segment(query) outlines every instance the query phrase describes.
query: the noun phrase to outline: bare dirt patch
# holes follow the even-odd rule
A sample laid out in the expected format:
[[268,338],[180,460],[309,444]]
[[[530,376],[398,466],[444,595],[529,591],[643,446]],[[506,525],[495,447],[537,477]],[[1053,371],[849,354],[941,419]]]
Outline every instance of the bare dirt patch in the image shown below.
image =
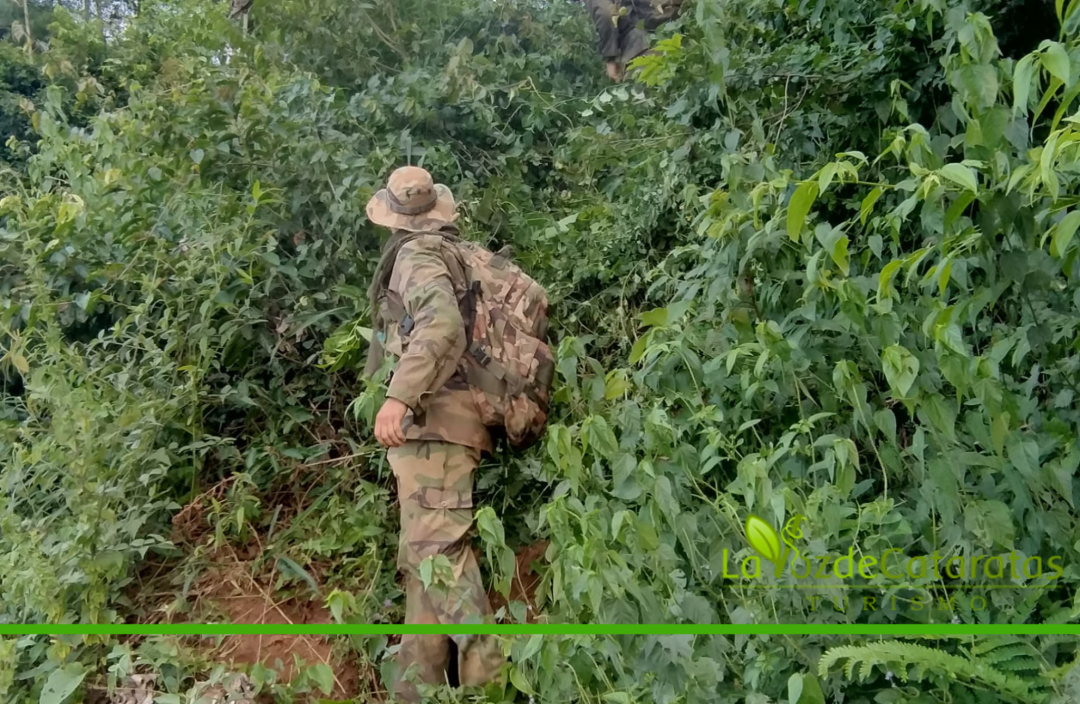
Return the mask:
[[[325,663],[334,673],[334,688],[332,696],[340,699],[358,696],[361,678],[354,658],[335,653],[331,642],[323,636],[301,635],[268,635],[241,634],[226,636],[219,645],[212,646],[210,656],[223,663],[253,665],[258,662],[276,671],[281,681],[290,682],[299,674],[297,659],[307,666]],[[270,590],[249,575],[241,562],[225,569],[210,569],[199,581],[199,612],[218,615],[219,621],[241,624],[330,624],[332,620],[330,613],[320,603],[299,599],[275,600]]]
[[[527,623],[536,623],[540,620],[541,615],[537,607],[535,593],[541,581],[541,576],[532,568],[533,562],[543,562],[548,545],[548,541],[542,541],[519,549],[515,554],[515,575],[511,582],[509,601],[519,601],[525,603],[527,607]],[[488,596],[493,610],[497,611],[501,608],[508,606],[508,600],[496,591],[491,591]]]

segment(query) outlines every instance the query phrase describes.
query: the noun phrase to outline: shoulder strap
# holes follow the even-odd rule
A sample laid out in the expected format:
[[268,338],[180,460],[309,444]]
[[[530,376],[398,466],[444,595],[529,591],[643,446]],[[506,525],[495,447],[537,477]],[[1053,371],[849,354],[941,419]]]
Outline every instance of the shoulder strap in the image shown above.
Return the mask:
[[409,233],[397,240],[388,243],[379,264],[372,287],[373,303],[385,300],[388,311],[395,320],[401,320],[406,313],[402,304],[396,297],[387,295],[395,264],[402,247],[415,240],[433,236],[441,238],[451,244],[452,258],[442,257],[447,268],[456,292],[461,295],[469,289],[472,284],[468,268],[455,244],[461,241],[451,233],[438,231],[419,231]]

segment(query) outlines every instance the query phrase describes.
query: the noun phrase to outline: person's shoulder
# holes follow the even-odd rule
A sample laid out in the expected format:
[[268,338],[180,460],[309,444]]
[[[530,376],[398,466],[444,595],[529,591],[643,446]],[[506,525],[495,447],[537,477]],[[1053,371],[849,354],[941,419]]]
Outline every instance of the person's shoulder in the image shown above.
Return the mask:
[[429,282],[443,275],[447,272],[442,250],[443,238],[437,234],[423,234],[403,243],[397,254],[391,279],[391,288],[400,292],[407,288]]
[[410,239],[401,246],[398,252],[397,258],[397,262],[400,263],[418,255],[423,256],[429,256],[433,254],[439,254],[443,245],[443,238],[435,233],[422,233],[415,237]]

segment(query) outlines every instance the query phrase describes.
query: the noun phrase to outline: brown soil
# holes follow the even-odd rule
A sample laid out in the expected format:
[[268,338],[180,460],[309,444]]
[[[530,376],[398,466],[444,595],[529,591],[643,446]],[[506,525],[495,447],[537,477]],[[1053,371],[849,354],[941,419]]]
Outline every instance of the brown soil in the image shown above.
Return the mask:
[[[208,570],[194,587],[199,594],[197,606],[193,613],[203,617],[200,622],[226,622],[240,624],[332,624],[331,614],[319,603],[300,599],[274,600],[271,590],[251,577],[244,562],[237,562],[227,567]],[[297,658],[306,666],[324,663],[333,670],[335,679],[332,697],[340,699],[358,696],[361,686],[361,676],[354,657],[342,657],[333,651],[331,643],[324,637],[307,635],[240,635],[225,636],[218,645],[215,639],[203,638],[200,644],[208,649],[208,656],[223,663],[251,665],[259,663],[277,672],[279,681],[289,682],[298,674]],[[365,673],[365,681],[375,673]]]
[[[211,556],[217,566],[206,571],[187,593],[195,601],[190,613],[165,615],[165,593],[158,599],[139,599],[148,609],[148,621],[164,620],[179,623],[290,624],[332,624],[331,615],[320,603],[303,599],[275,599],[272,586],[252,575],[252,561],[261,551],[261,544],[254,542],[247,546],[213,550]],[[354,656],[342,656],[334,652],[326,637],[301,635],[230,635],[222,639],[198,638],[198,644],[211,659],[234,665],[253,665],[258,662],[276,671],[280,682],[292,681],[298,673],[297,658],[307,666],[323,663],[331,667],[335,679],[332,697],[342,699],[357,697],[362,691],[374,696],[383,689],[378,674],[366,667],[361,671]],[[516,552],[515,575],[511,583],[509,600],[526,603],[528,624],[544,620],[536,604],[536,592],[542,578],[532,568],[533,562],[542,562],[549,542],[543,541],[522,548]],[[221,499],[229,485],[231,478],[211,487],[173,517],[173,539],[178,544],[197,545],[206,541],[210,530],[204,506],[210,498]],[[494,611],[508,607],[508,600],[493,590],[488,598]],[[167,566],[161,565],[149,577],[155,583]],[[308,566],[316,581],[322,581],[315,566]]]
[[[540,617],[540,613],[535,600],[535,593],[542,579],[530,566],[535,562],[542,562],[548,545],[546,540],[521,548],[516,554],[515,575],[511,582],[509,601],[519,601],[524,603],[528,606],[527,617],[527,623],[537,623]],[[489,592],[489,600],[494,611],[508,606],[508,600],[496,591]]]

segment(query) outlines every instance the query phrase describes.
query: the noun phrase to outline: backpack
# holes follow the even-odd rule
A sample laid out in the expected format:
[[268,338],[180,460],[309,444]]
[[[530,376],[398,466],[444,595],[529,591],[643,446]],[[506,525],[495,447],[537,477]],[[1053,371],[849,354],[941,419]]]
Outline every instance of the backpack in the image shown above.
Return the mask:
[[495,253],[475,243],[434,232],[420,235],[436,237],[457,296],[466,334],[466,347],[457,367],[471,392],[484,425],[503,434],[514,449],[524,449],[535,443],[542,435],[546,423],[554,371],[554,358],[546,340],[548,299],[546,290],[511,261],[509,246]]

